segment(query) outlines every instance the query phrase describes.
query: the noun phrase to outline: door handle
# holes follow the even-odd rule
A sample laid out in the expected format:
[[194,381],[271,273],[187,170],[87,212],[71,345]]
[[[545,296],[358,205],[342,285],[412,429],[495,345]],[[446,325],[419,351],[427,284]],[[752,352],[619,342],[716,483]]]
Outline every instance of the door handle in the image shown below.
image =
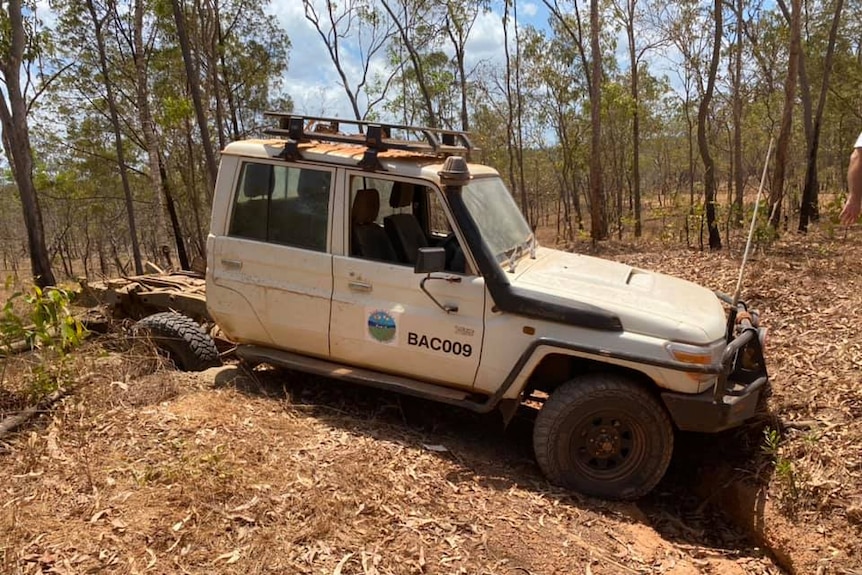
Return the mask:
[[354,281],[348,281],[348,287],[353,290],[358,291],[372,291],[372,284],[360,281]]
[[226,259],[221,259],[221,263],[226,269],[233,270],[240,270],[242,267],[242,262],[238,260]]

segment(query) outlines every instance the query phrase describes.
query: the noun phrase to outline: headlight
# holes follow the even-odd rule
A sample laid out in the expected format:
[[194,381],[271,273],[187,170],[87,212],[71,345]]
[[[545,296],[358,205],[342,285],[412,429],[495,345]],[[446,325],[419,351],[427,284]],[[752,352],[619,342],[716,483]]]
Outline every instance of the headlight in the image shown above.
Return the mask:
[[723,339],[706,346],[700,346],[675,342],[670,342],[665,346],[671,358],[681,363],[699,366],[720,366],[722,355],[726,345]]
[[[707,346],[700,346],[675,342],[670,342],[665,346],[671,358],[681,363],[696,366],[713,366],[719,368],[723,352],[726,345],[723,339]],[[686,372],[687,377],[698,384],[698,392],[708,388],[715,383],[717,373]]]

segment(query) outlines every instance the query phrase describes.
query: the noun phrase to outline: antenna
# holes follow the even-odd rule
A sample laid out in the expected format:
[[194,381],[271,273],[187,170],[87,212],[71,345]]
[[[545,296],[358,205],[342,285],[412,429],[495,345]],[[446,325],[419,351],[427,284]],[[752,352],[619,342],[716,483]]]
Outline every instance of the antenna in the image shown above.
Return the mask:
[[771,138],[769,144],[764,167],[758,191],[751,221],[750,228],[745,248],[735,291],[732,300],[731,309],[731,313],[735,313],[740,296],[742,285],[744,270],[749,253],[757,218],[759,203],[764,186],[773,144],[773,138]]

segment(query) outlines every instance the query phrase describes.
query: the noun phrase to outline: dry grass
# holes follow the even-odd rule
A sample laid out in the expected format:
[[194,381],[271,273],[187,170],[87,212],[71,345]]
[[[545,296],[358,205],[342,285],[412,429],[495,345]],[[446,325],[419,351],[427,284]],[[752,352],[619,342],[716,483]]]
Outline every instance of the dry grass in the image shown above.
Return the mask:
[[673,529],[693,529],[683,521],[661,535],[650,525],[654,521],[635,506],[589,501],[553,489],[538,476],[530,455],[524,420],[503,436],[498,422],[392,395],[347,387],[295,374],[260,370],[249,376],[233,366],[194,375],[162,370],[123,381],[123,362],[111,354],[96,361],[101,368],[89,385],[30,430],[11,441],[0,474],[5,496],[0,512],[0,572],[224,573],[696,573],[707,565],[715,573],[778,573],[768,560],[724,530],[699,539]]
[[[755,255],[747,274],[745,297],[762,310],[770,335],[767,352],[774,384],[763,420],[734,433],[713,437],[685,436],[667,477],[652,496],[636,505],[605,503],[558,491],[540,478],[530,451],[531,412],[525,409],[505,433],[496,419],[303,375],[267,370],[244,373],[232,366],[195,375],[166,370],[148,349],[130,348],[120,339],[78,355],[78,372],[94,374],[73,395],[0,447],[0,573],[377,573],[614,574],[623,573],[720,574],[779,573],[775,564],[707,504],[728,505],[724,488],[733,483],[760,486],[765,497],[739,502],[729,512],[746,516],[796,573],[850,573],[860,568],[860,461],[862,393],[859,382],[862,288],[853,241],[814,239],[785,241]],[[644,246],[603,246],[604,256],[682,276],[729,292],[735,286],[739,255],[657,250]],[[764,454],[763,425],[782,431],[776,453]],[[710,484],[712,472],[731,473]]]
[[[745,298],[763,313],[763,324],[770,328],[766,354],[773,384],[765,423],[778,434],[778,449],[772,454],[763,435],[754,437],[762,449],[754,450],[746,460],[733,462],[742,469],[734,479],[747,479],[765,490],[761,509],[748,510],[761,516],[756,527],[768,542],[781,549],[799,573],[832,572],[862,568],[862,377],[862,270],[858,261],[860,230],[833,240],[813,232],[806,238],[791,236],[754,255],[745,274]],[[734,255],[675,252],[618,254],[615,258],[635,265],[657,269],[732,293],[737,281],[741,248]]]

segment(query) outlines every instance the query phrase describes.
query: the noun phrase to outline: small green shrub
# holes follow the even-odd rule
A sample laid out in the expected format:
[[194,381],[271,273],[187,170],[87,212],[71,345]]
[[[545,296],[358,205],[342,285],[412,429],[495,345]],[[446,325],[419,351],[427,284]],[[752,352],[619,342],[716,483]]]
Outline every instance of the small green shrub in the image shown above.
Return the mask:
[[[5,375],[5,362],[15,351],[22,351],[19,346],[23,343],[24,347],[36,352],[38,361],[34,366],[23,390],[31,401],[37,401],[55,391],[72,376],[67,354],[82,343],[87,331],[71,311],[71,292],[58,288],[42,289],[35,285],[31,288],[13,293],[6,301],[0,311],[0,349],[7,357],[3,366]],[[6,288],[10,288],[11,280],[7,279]]]
[[[15,292],[7,299],[0,314],[0,344],[8,350],[13,343],[25,341],[31,349],[48,349],[63,355],[81,343],[87,333],[80,321],[75,318],[71,310],[71,292],[60,288],[50,288],[45,290],[33,285],[28,291]],[[22,306],[24,311],[18,311]]]

